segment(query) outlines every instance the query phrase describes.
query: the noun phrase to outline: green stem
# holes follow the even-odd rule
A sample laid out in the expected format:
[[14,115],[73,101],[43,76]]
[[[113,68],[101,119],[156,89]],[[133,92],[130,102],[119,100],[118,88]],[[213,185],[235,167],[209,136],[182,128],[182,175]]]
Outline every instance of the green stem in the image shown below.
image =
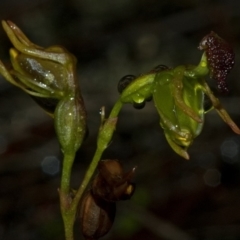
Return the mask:
[[70,186],[71,172],[72,166],[75,156],[75,154],[64,154],[63,165],[62,171],[61,184],[61,192],[67,195],[69,194]]
[[70,208],[71,204],[70,188],[71,172],[72,166],[75,156],[75,154],[64,154],[63,164],[61,182],[61,187],[59,192],[60,198],[61,212],[64,224],[65,234],[65,236],[66,240],[72,240],[74,239],[73,234],[73,229],[75,217],[74,211],[73,213]]
[[[106,148],[97,147],[97,149],[91,162],[89,166],[81,184],[79,188],[76,193],[71,205],[71,209],[74,211],[76,211],[78,204],[85,190],[95,171],[99,161],[105,149]],[[109,118],[116,118],[118,115],[121,109],[123,104],[122,103],[119,99],[115,104],[112,110],[109,115]],[[111,139],[109,139],[109,140],[105,142],[105,145],[108,145]],[[115,129],[115,127],[110,129],[112,132],[113,133]]]
[[[78,204],[85,190],[95,171],[99,161],[105,149],[104,147],[98,146],[93,158],[87,170],[82,182],[73,199],[71,198],[70,193],[70,185],[71,173],[72,165],[76,154],[66,154],[64,155],[62,175],[61,182],[60,196],[61,210],[62,216],[64,223],[65,234],[66,240],[74,240],[73,231],[74,223],[77,210]],[[122,107],[122,103],[119,99],[114,106],[109,116],[109,119],[117,117]],[[112,135],[116,127],[110,125],[108,130]],[[108,145],[111,139],[111,138],[106,140],[104,145]]]
[[63,216],[65,215],[62,216],[63,218],[64,223],[65,237],[66,240],[74,240],[73,230],[75,218],[76,217],[72,214],[68,215]]
[[199,65],[194,68],[190,70],[186,70],[184,74],[186,76],[192,77],[196,77],[198,78],[206,76],[209,72],[208,65],[207,56],[206,58],[206,53],[204,52],[201,59]]
[[102,149],[97,148],[97,149],[93,158],[86,172],[82,182],[74,198],[71,206],[72,210],[77,209],[78,204],[82,196],[82,195],[86,188],[90,180],[94,173],[100,159],[102,155],[103,151]]
[[109,118],[112,118],[117,117],[123,105],[123,104],[120,99],[119,99],[115,104],[111,112],[110,113]]

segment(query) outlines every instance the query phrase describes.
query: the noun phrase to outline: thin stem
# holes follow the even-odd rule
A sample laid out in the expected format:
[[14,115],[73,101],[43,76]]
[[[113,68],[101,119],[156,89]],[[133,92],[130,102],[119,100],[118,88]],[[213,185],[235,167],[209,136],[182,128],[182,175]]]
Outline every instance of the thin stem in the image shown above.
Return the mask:
[[69,155],[71,154],[64,154],[63,164],[61,182],[61,187],[59,193],[60,196],[61,212],[64,224],[65,234],[66,240],[72,240],[74,239],[73,234],[73,229],[75,217],[75,213],[70,210],[69,208],[71,204],[70,188],[71,172],[72,166],[75,156],[75,154]]
[[86,188],[90,180],[94,173],[100,159],[102,155],[103,151],[102,149],[97,148],[97,149],[93,158],[86,172],[82,182],[74,198],[71,206],[72,210],[77,208],[78,203],[80,200],[82,196],[82,195]]
[[[76,211],[78,204],[85,190],[95,171],[99,161],[105,149],[106,148],[102,148],[98,147],[90,164],[85,175],[81,184],[73,200],[71,205],[71,209],[74,211]],[[118,115],[121,109],[123,104],[122,103],[119,99],[115,104],[111,112],[110,113],[109,118],[116,118]],[[112,133],[114,132],[115,128],[111,128]],[[111,139],[109,139],[109,141],[104,144],[108,145]]]
[[72,215],[67,216],[69,217],[65,216],[62,216],[63,218],[64,223],[65,237],[66,240],[74,240],[73,229],[74,224],[75,216],[71,214]]
[[[64,223],[65,233],[66,240],[74,240],[73,233],[73,228],[78,204],[86,188],[94,173],[99,161],[101,158],[103,152],[106,149],[98,146],[93,158],[86,172],[82,182],[73,199],[71,198],[70,193],[70,188],[71,170],[75,155],[67,154],[64,155],[62,175],[60,193],[61,211]],[[116,118],[118,115],[122,107],[122,103],[119,99],[114,106],[108,118]],[[110,125],[108,130],[113,134],[115,127]],[[108,145],[111,139],[106,140],[105,145]]]
[[185,76],[194,77],[202,77],[206,76],[209,72],[208,65],[207,56],[206,58],[206,53],[204,52],[201,59],[199,65],[194,68],[190,70],[186,70],[184,74]]
[[64,154],[63,165],[62,171],[61,184],[61,192],[65,194],[69,194],[70,186],[71,173],[72,165],[75,157],[75,153],[74,155],[66,154]]
[[222,106],[219,100],[214,95],[208,85],[203,79],[201,83],[203,87],[203,89],[205,93],[210,99],[213,105],[213,106],[216,110],[219,115],[223,120],[223,121],[227,123],[236,134],[240,134],[240,130],[233,120],[231,118],[227,112]]
[[109,118],[112,118],[117,117],[123,105],[123,104],[120,99],[119,99],[115,104],[111,112],[110,113]]

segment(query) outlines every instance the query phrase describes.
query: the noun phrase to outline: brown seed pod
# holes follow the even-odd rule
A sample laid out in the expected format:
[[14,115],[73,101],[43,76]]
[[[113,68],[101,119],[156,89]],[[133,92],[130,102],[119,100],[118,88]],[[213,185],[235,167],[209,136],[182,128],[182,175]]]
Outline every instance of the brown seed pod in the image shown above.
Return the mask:
[[98,239],[108,233],[108,232],[111,228],[114,221],[116,209],[116,204],[113,202],[107,202],[93,195],[91,191],[88,191],[85,195],[81,203],[80,208],[80,217],[82,233],[87,240],[91,240]]
[[199,48],[200,50],[204,50],[206,53],[207,58],[210,70],[211,77],[217,81],[217,85],[219,90],[222,92],[228,92],[228,90],[226,80],[227,75],[232,68],[235,62],[235,55],[232,48],[230,46],[226,41],[219,37],[216,33],[212,32],[211,33],[205,36],[200,43]]
[[112,201],[125,200],[130,199],[134,192],[135,188],[135,186],[131,181],[136,169],[136,167],[135,167],[126,173],[123,172],[123,170],[122,166],[118,160],[103,160],[101,161],[100,161],[98,166],[99,172],[97,176],[95,178],[92,184],[92,191],[94,195],[107,201]]
[[135,185],[130,182],[135,172],[136,167],[125,173],[124,172],[122,166],[118,160],[101,160],[98,165],[98,173],[94,179],[92,183],[90,191],[87,192],[83,198],[80,204],[80,214],[81,226],[82,232],[86,240],[91,240],[98,239],[106,234],[110,229],[113,223],[115,215],[116,209],[116,201],[129,199],[133,194],[135,189]]

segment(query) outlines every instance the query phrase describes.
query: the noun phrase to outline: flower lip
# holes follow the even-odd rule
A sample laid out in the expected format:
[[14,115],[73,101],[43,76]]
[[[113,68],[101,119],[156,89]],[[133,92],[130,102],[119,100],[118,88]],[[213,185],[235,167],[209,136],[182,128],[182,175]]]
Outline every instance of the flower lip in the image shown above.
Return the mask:
[[217,83],[218,89],[222,92],[228,92],[228,86],[227,88],[226,78],[228,74],[233,67],[235,62],[235,55],[232,48],[231,47],[226,41],[221,38],[215,33],[212,30],[212,32],[204,37],[200,43],[199,48],[200,50],[204,50],[206,53],[208,63],[210,70],[211,77],[217,81]]
[[185,129],[181,129],[181,130],[183,134],[180,136],[181,135],[176,135],[175,139],[174,140],[176,143],[177,144],[182,147],[188,147],[192,144],[193,140],[193,135],[188,131],[190,130]]

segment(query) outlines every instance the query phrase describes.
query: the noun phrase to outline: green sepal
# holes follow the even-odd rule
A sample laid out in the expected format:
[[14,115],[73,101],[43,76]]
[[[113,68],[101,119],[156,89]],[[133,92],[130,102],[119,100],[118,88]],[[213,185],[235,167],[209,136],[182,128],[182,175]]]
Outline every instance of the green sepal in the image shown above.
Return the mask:
[[155,79],[153,89],[153,96],[154,102],[160,116],[160,124],[169,143],[173,150],[183,157],[188,159],[187,149],[191,144],[194,138],[200,134],[203,125],[204,111],[203,106],[204,94],[202,90],[202,87],[199,83],[197,78],[192,78],[184,76],[184,67],[181,67],[163,72],[157,73]]
[[67,70],[65,66],[57,62],[50,60],[43,59],[27,55],[20,52],[15,49],[11,49],[10,52],[11,62],[14,69],[11,73],[14,75],[24,84],[29,88],[37,92],[45,91],[46,93],[43,92],[44,95],[50,97],[60,98],[64,95],[64,91],[68,88],[67,78],[68,80],[68,74]]

